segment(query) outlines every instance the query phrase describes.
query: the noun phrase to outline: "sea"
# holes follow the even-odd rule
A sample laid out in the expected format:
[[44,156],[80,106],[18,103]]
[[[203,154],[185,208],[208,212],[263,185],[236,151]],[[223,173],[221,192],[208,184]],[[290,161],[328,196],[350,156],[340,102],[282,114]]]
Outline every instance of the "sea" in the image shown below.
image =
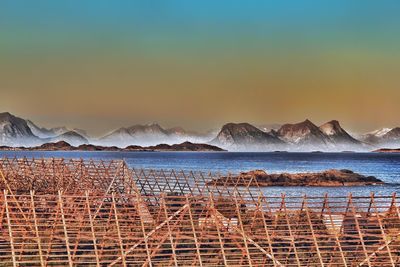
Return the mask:
[[384,181],[386,185],[340,187],[266,187],[262,189],[264,194],[268,196],[279,196],[283,194],[290,196],[319,196],[323,195],[345,197],[351,194],[355,196],[368,196],[372,193],[381,196],[389,196],[400,193],[400,154],[390,153],[304,153],[282,152],[262,152],[258,153],[240,152],[122,152],[44,151],[0,151],[0,157],[57,158],[65,158],[105,160],[122,159],[131,167],[137,169],[143,168],[148,169],[178,170],[220,174],[237,173],[252,170],[264,170],[269,173],[287,172],[291,173],[302,172],[316,172],[331,169],[348,169],[361,174],[374,176]]

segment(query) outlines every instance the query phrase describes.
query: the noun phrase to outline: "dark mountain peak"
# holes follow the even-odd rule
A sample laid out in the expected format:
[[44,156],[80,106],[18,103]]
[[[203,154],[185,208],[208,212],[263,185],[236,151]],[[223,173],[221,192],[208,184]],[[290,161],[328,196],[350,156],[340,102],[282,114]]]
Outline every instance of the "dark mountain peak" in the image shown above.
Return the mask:
[[225,147],[242,147],[248,150],[253,148],[258,149],[266,146],[275,145],[280,145],[284,143],[277,137],[265,132],[254,126],[248,123],[226,123],[221,129],[216,138],[211,141],[213,143]]
[[26,125],[26,121],[24,119],[17,117],[12,114],[8,112],[4,112],[0,113],[0,122],[4,122],[21,123],[25,123]]
[[17,117],[8,112],[0,113],[0,144],[11,145],[25,145],[36,142],[40,139],[33,134],[27,123],[24,119]]
[[234,139],[240,139],[250,135],[257,138],[270,137],[270,135],[269,134],[264,132],[258,128],[248,123],[228,123],[224,125],[223,126],[218,135],[224,134],[225,135],[229,135]]
[[279,134],[284,135],[293,132],[307,133],[312,132],[319,132],[319,130],[317,126],[309,120],[307,119],[304,121],[299,123],[291,124],[284,124],[278,131]]
[[279,137],[284,140],[290,143],[296,144],[307,145],[327,145],[330,141],[328,136],[327,136],[313,123],[307,119],[304,121],[299,123],[291,124],[286,124],[281,127],[277,132]]
[[0,119],[11,118],[11,117],[15,117],[15,116],[8,112],[1,112],[0,115]]
[[329,124],[334,126],[337,127],[341,127],[339,121],[337,120],[332,120],[324,124]]
[[319,129],[323,132],[328,135],[331,135],[340,132],[345,132],[345,131],[341,126],[338,120],[332,120],[320,126]]
[[357,144],[361,144],[360,141],[359,141],[354,138],[346,131],[341,127],[340,123],[336,120],[332,120],[320,126],[319,128],[324,134],[328,136],[336,143],[344,143]]

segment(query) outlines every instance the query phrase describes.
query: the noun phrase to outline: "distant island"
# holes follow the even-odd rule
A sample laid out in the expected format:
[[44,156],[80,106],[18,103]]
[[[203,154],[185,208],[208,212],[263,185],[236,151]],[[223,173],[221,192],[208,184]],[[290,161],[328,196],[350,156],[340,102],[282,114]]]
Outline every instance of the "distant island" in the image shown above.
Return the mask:
[[53,143],[46,143],[42,145],[33,147],[20,147],[0,146],[0,150],[13,151],[120,151],[124,152],[131,151],[191,151],[226,151],[223,149],[213,145],[185,142],[178,144],[169,145],[167,144],[161,144],[153,146],[149,146],[145,147],[134,145],[128,146],[124,148],[120,148],[115,146],[101,146],[89,144],[84,144],[77,146],[73,146],[68,143],[64,141],[61,141]]
[[289,173],[269,174],[262,170],[255,170],[247,172],[243,172],[236,176],[225,176],[214,179],[208,182],[209,185],[227,186],[322,186],[327,187],[350,186],[373,185],[385,184],[383,181],[373,176],[365,176],[346,169],[342,170],[331,169],[322,172],[310,173]]
[[383,148],[375,150],[372,152],[383,153],[400,153],[400,148],[395,149],[389,148]]

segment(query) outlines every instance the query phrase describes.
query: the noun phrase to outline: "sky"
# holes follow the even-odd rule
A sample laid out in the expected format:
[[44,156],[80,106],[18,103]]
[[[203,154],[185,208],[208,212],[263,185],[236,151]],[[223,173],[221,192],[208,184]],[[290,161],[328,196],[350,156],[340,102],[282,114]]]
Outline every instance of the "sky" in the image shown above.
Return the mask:
[[368,131],[376,128],[400,126],[400,1],[343,0],[331,1],[293,0],[289,1],[183,0],[115,1],[99,0],[71,1],[38,1],[2,0],[0,6],[0,111],[8,111],[21,117],[30,119],[42,126],[51,127],[63,125],[85,129],[98,136],[121,126],[157,122],[165,126],[180,125],[191,129],[200,130],[218,127],[227,122],[247,122],[255,124],[298,122],[307,118],[319,125],[334,118],[353,131]]

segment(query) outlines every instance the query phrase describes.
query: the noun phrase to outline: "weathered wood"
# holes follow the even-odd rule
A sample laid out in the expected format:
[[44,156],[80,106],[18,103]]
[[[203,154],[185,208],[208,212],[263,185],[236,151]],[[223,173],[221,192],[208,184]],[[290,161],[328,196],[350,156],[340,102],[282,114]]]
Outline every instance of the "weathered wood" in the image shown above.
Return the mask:
[[0,263],[6,266],[195,266],[261,266],[272,267],[295,266],[324,266],[328,267],[349,266],[398,266],[400,249],[400,213],[397,204],[397,196],[351,196],[347,197],[309,196],[263,196],[258,186],[231,186],[227,183],[219,186],[211,182],[217,175],[196,172],[131,169],[122,161],[107,161],[51,159],[3,158],[0,162],[0,188],[6,191],[0,192]]

